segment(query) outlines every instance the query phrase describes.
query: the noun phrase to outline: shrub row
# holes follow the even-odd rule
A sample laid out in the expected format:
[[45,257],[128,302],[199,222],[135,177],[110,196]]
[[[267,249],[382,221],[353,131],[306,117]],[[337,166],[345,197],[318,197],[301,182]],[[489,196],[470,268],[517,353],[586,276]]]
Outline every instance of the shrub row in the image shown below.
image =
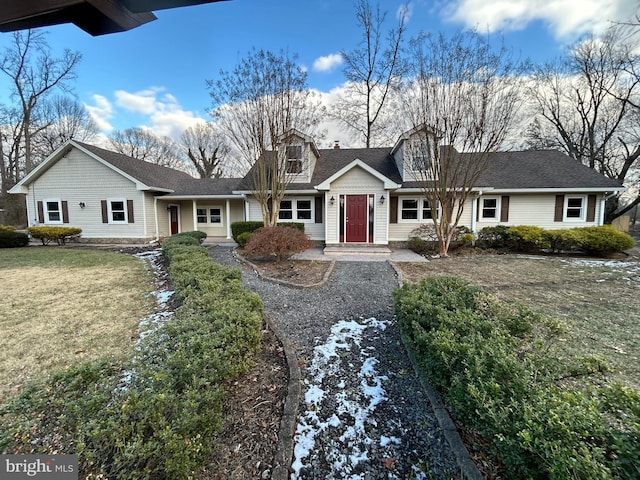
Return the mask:
[[[231,225],[232,236],[235,242],[242,246],[248,241],[247,235],[243,239],[239,239],[240,235],[246,232],[250,234],[263,227],[264,227],[264,222],[260,221],[243,221],[239,222],[233,222]],[[285,226],[295,228],[303,232],[305,232],[304,223],[296,222],[279,222],[278,226]]]
[[0,224],[0,232],[4,231],[8,231],[12,232],[15,231],[15,227],[14,227],[10,225],[6,225]]
[[[455,277],[426,278],[420,285],[405,285],[394,293],[395,307],[405,341],[455,417],[468,429],[489,439],[496,463],[504,466],[504,478],[555,479],[636,479],[640,466],[640,393],[616,384],[608,385],[594,375],[604,368],[603,359],[595,357],[583,357],[563,366],[558,360],[559,351],[553,346],[564,326],[524,307],[505,303]],[[581,376],[582,389],[570,380],[572,376]]]
[[0,229],[0,248],[9,248],[24,247],[28,245],[29,241],[28,235],[22,232],[17,232],[13,230],[5,229]]
[[46,245],[54,241],[59,245],[65,245],[68,240],[79,238],[82,231],[82,229],[77,227],[44,226],[43,226],[34,226],[28,227],[28,231],[33,238],[40,239],[43,245]]
[[173,319],[141,341],[135,358],[129,362],[106,360],[83,363],[55,376],[44,384],[32,384],[0,411],[0,451],[15,453],[36,453],[72,452],[79,454],[81,478],[140,479],[170,479],[195,478],[200,465],[211,455],[211,440],[221,423],[221,408],[224,397],[223,383],[247,371],[261,338],[262,304],[259,296],[242,288],[239,270],[212,263],[196,232],[167,239],[162,246],[163,254],[170,259],[169,269],[176,291],[182,302]]
[[627,250],[635,245],[634,239],[626,233],[620,231],[609,225],[566,229],[548,230],[541,227],[524,225],[508,227],[504,225],[499,225],[492,227],[485,227],[479,232],[476,245],[482,248],[505,248],[516,251],[525,252],[532,252],[542,250],[549,250],[553,252],[568,251],[578,251],[594,255],[604,255]]

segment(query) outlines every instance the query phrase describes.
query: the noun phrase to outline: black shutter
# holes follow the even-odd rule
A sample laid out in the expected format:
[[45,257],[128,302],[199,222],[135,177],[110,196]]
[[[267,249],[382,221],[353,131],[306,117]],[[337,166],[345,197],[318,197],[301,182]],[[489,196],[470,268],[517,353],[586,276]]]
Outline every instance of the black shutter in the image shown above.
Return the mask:
[[105,200],[101,200],[102,221],[102,223],[108,223],[108,214],[107,201]]
[[502,195],[501,200],[500,222],[508,222],[509,214],[509,205],[510,197],[508,196],[503,196]]
[[591,194],[593,195],[588,195],[587,210],[586,221],[589,222],[594,222],[595,220],[596,199],[596,195]]
[[315,197],[315,222],[316,224],[321,223],[323,223],[323,206],[324,198],[322,197]]
[[134,223],[134,215],[133,204],[133,200],[127,200],[127,209],[128,223]]
[[37,202],[37,207],[38,223],[44,223],[44,209],[42,200]]
[[391,196],[390,199],[390,223],[398,223],[397,213],[398,207],[398,197],[396,196]]
[[68,224],[69,222],[68,206],[68,202],[67,201],[63,201],[61,202],[62,206],[62,215],[63,223]]
[[556,195],[555,209],[554,216],[554,221],[556,222],[560,222],[563,220],[564,200],[564,195]]

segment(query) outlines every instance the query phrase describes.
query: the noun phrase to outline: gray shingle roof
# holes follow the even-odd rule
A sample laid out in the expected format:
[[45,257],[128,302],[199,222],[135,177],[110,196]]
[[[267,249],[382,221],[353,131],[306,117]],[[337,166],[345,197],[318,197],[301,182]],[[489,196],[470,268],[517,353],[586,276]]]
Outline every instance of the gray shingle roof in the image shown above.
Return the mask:
[[178,196],[205,196],[232,195],[233,191],[237,191],[242,178],[229,178],[203,179],[189,178],[180,180],[174,192],[163,198],[168,198]]
[[175,190],[179,182],[194,178],[188,174],[168,167],[162,166],[130,157],[126,155],[118,153],[88,144],[80,142],[75,142],[79,145],[130,176],[150,187],[155,188]]

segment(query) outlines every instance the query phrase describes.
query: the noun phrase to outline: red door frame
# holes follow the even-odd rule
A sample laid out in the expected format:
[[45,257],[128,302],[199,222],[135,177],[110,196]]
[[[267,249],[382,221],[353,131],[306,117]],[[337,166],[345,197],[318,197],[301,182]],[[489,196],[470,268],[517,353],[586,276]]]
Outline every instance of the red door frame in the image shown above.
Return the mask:
[[346,195],[345,210],[345,242],[366,243],[368,238],[369,208],[369,196],[365,194],[363,195]]

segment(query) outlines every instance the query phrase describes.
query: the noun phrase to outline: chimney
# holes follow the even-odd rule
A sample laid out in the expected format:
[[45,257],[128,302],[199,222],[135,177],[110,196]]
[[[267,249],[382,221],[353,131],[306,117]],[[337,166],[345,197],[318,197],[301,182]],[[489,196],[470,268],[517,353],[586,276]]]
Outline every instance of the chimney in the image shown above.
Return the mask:
[[339,140],[335,140],[334,147],[332,148],[336,149],[340,149]]

